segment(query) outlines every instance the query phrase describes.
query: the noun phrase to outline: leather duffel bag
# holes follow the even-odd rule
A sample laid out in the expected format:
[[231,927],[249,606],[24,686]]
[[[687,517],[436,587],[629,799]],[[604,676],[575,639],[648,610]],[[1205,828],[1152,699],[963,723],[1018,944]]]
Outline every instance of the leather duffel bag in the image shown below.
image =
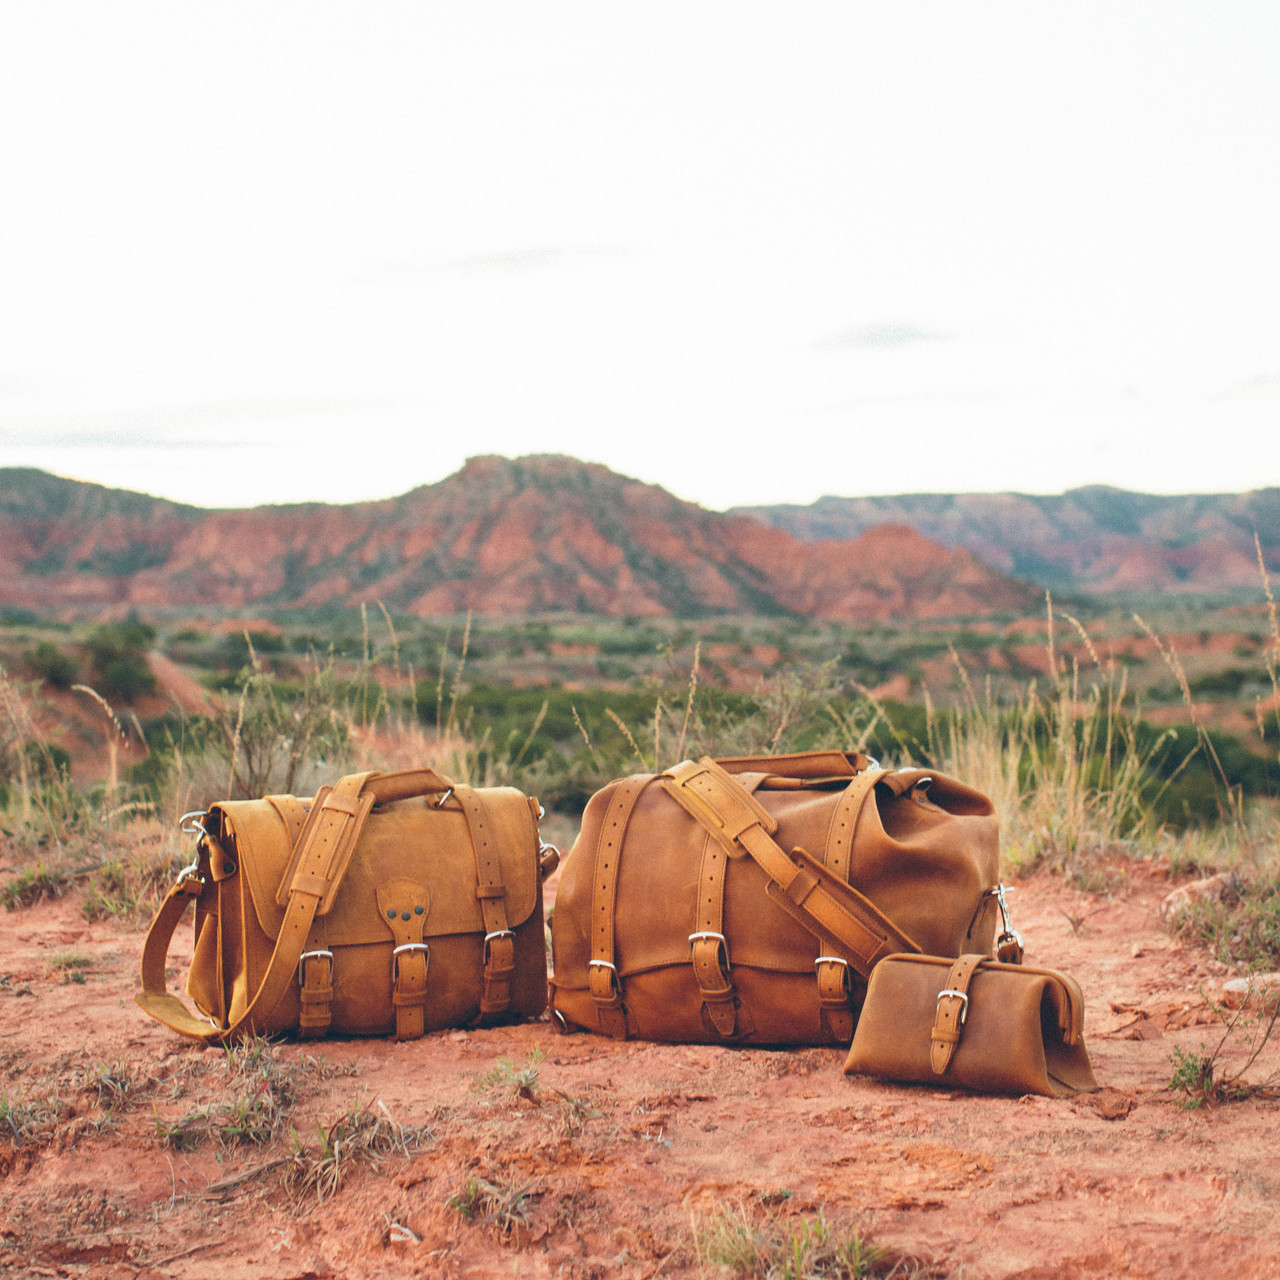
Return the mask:
[[[169,1027],[194,1039],[222,1043],[244,1035],[297,1032],[310,1038],[331,1032],[415,1038],[428,1030],[543,1013],[546,1003],[546,951],[541,884],[559,856],[539,840],[537,801],[512,788],[474,789],[426,769],[349,775],[309,800],[286,796],[215,804],[184,824],[198,836],[196,860],[182,872],[160,907],[143,947],[141,1007]],[[165,989],[165,960],[173,933],[191,901],[195,906],[195,947],[186,989],[202,1018]]]
[[[562,875],[552,919],[553,962],[551,1012],[561,1027],[673,1042],[848,1045],[868,976],[877,961],[893,953],[925,952],[945,956],[990,951],[1004,901],[998,885],[998,822],[989,799],[943,774],[914,768],[887,771],[859,753],[820,752],[760,758],[686,761],[659,775],[637,775],[611,783],[591,798]],[[999,946],[1004,959],[1020,958],[1020,943],[1005,919]]]

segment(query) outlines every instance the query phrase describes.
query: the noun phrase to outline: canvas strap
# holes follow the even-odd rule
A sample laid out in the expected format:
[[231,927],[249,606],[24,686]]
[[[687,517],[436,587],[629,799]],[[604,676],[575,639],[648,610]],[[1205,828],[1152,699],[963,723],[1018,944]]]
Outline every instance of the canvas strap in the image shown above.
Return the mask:
[[[192,1014],[180,999],[166,991],[165,964],[172,937],[189,903],[204,889],[203,879],[189,870],[183,873],[163,901],[145,940],[141,965],[142,989],[134,999],[144,1010],[176,1032],[206,1043],[225,1043],[252,1029],[256,1018],[269,1016],[296,978],[298,965],[317,913],[329,906],[375,797],[362,794],[369,772],[346,776],[331,789],[318,795],[293,855],[285,915],[261,983],[243,1013],[232,1023],[222,1028]],[[218,843],[208,834],[200,839],[206,850]]]
[[788,853],[772,838],[778,829],[776,819],[724,769],[707,757],[697,762],[685,761],[661,777],[666,791],[717,839],[730,857],[750,856],[770,878],[767,889],[774,901],[817,937],[830,952],[843,958],[865,978],[877,962],[889,954],[920,951],[920,947],[863,895],[835,876],[828,868],[799,847]]

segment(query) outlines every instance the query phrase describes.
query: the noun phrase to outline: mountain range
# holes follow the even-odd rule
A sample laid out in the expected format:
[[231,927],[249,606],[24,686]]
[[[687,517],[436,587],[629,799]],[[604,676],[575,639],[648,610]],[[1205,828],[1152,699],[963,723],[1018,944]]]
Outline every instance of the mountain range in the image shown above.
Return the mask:
[[868,623],[1026,611],[1040,599],[1036,587],[992,569],[962,545],[945,548],[902,523],[879,523],[850,537],[808,540],[753,516],[712,512],[598,465],[550,454],[511,459],[488,456],[469,459],[459,473],[381,502],[206,509],[63,478],[30,468],[0,469],[0,605],[66,619],[203,606],[212,610],[314,609],[376,603],[418,617],[455,614],[516,615],[557,611],[639,616],[767,613]]
[[964,547],[992,567],[1054,590],[1127,597],[1174,593],[1213,594],[1261,591],[1256,535],[1269,573],[1280,577],[1280,487],[1263,488],[1240,494],[1155,495],[1090,485],[1051,496],[1012,493],[912,494],[878,497],[823,497],[809,506],[775,505],[735,509],[734,514],[754,516],[805,541],[854,538],[887,522],[903,524],[949,548]]

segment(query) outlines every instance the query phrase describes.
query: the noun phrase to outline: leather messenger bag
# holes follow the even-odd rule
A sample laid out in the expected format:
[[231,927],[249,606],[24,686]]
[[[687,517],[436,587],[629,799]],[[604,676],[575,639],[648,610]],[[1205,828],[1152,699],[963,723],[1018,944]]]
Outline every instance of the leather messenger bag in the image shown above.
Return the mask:
[[[310,1038],[332,1032],[417,1038],[427,1030],[543,1013],[546,1003],[546,953],[541,884],[559,857],[538,839],[538,802],[512,788],[473,789],[426,769],[349,775],[310,799],[282,796],[215,804],[183,825],[198,835],[196,860],[182,872],[157,912],[144,946],[139,1006],[174,1030],[200,1041],[222,1043],[244,1035],[295,1032]],[[202,1017],[165,989],[165,959],[176,926],[194,901],[196,940],[186,989]]]
[[[980,793],[941,774],[914,768],[886,771],[861,754],[825,752],[760,758],[686,761],[659,775],[636,775],[610,784],[591,798],[562,876],[553,916],[552,1014],[562,1027],[673,1042],[848,1045],[869,973],[879,960],[893,953],[990,953],[1003,898],[997,885],[998,825],[992,804]],[[1006,959],[1021,949],[1006,920],[999,944]]]

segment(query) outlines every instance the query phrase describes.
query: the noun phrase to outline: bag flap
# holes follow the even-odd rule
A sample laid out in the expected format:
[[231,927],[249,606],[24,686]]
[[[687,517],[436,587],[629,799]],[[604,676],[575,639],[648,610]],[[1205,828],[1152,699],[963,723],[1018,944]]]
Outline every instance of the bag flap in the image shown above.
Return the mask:
[[[388,942],[391,937],[377,905],[377,888],[393,879],[412,879],[430,890],[430,906],[424,937],[484,931],[476,861],[466,817],[456,803],[436,809],[431,798],[419,796],[382,805],[369,815],[324,925],[326,944],[336,946]],[[276,939],[286,912],[276,895],[292,858],[292,834],[278,803],[257,800],[220,803],[213,811],[222,815],[224,845],[230,837],[262,931]],[[527,920],[537,905],[539,868],[537,828],[530,799],[514,788],[491,788],[479,792],[498,849],[508,927],[515,929]]]

